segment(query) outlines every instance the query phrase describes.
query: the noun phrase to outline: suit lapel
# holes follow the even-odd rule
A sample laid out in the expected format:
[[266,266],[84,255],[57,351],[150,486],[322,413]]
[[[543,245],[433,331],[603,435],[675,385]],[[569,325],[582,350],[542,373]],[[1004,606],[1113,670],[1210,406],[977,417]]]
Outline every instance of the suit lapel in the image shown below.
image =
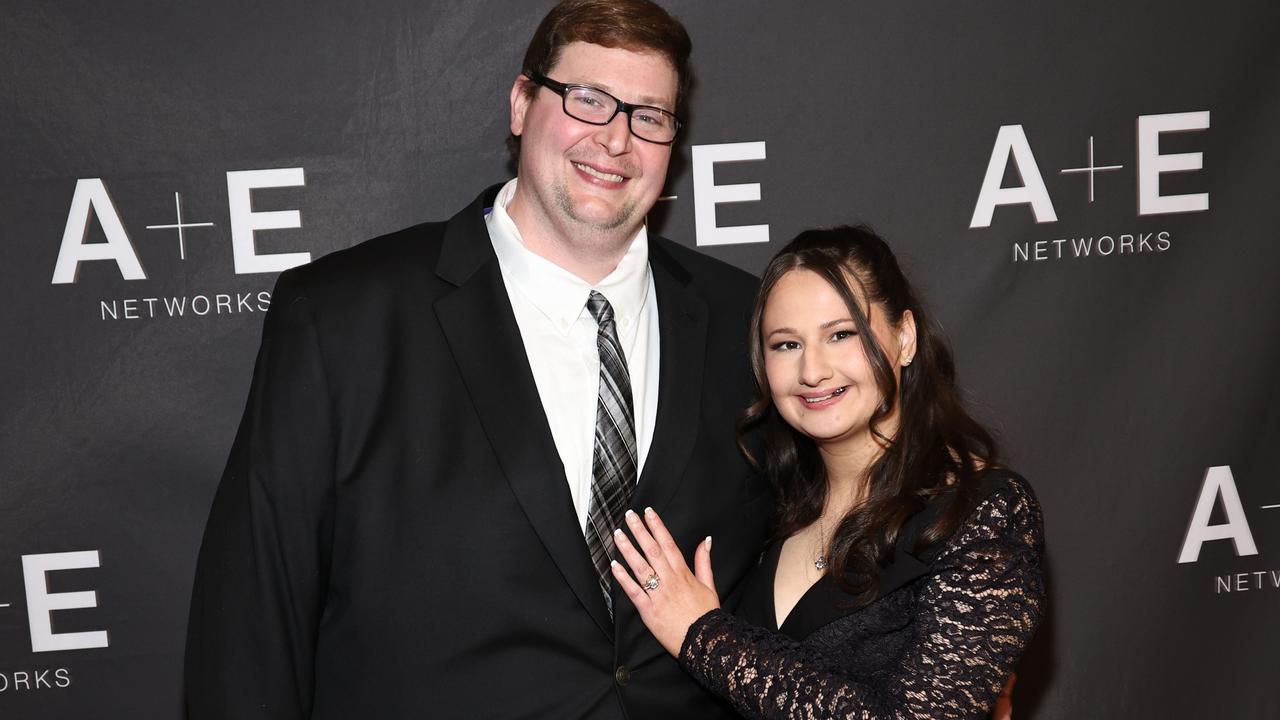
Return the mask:
[[708,318],[708,310],[705,303],[687,287],[689,275],[677,262],[663,251],[659,239],[653,238],[650,245],[650,260],[657,296],[660,342],[660,368],[657,412],[653,438],[632,504],[633,509],[652,507],[661,514],[679,486],[695,442],[700,416]]
[[519,330],[483,220],[483,208],[490,206],[497,188],[491,188],[474,203],[449,222],[436,274],[459,287],[436,301],[434,309],[465,386],[511,489],[538,535],[570,587],[604,633],[612,638],[613,630],[573,505],[559,456],[547,423]]

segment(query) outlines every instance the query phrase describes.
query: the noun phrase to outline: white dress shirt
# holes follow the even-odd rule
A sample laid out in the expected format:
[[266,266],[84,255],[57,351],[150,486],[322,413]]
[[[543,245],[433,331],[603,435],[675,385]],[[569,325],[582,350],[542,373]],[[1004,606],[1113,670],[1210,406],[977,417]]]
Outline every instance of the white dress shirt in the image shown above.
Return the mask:
[[590,497],[599,376],[597,341],[598,325],[585,306],[592,289],[603,294],[613,308],[617,330],[630,375],[637,449],[637,479],[644,466],[655,425],[659,374],[659,334],[656,295],[649,266],[647,228],[642,226],[616,268],[594,286],[528,249],[506,207],[514,195],[517,181],[513,178],[499,191],[486,223],[551,433],[562,463],[580,526],[585,529]]

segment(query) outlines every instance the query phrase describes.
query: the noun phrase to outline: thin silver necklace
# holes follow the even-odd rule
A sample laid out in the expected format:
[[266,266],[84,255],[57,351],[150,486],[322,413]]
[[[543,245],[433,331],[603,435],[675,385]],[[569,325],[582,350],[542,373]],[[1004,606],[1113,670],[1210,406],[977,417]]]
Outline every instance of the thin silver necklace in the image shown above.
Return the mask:
[[820,534],[813,564],[816,570],[820,572],[824,571],[828,565],[825,549],[826,541],[825,525],[823,520],[823,516],[821,513],[818,520]]

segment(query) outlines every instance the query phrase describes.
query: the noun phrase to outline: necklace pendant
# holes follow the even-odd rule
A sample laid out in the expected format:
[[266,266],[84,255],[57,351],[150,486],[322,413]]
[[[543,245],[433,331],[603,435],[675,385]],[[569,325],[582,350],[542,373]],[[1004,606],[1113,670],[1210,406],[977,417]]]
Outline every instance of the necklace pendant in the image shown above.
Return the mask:
[[825,558],[820,557],[814,560],[813,564],[816,570],[821,571],[825,570],[828,564]]

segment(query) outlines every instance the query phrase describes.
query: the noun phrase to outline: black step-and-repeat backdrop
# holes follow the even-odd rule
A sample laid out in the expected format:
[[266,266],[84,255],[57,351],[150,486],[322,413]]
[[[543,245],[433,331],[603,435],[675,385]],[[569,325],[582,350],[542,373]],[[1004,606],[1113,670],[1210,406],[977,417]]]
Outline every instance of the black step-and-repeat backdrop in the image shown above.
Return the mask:
[[[666,195],[651,220],[666,236],[753,271],[802,227],[869,221],[898,247],[955,342],[963,383],[1039,493],[1046,512],[1052,612],[1021,668],[1017,715],[1037,718],[1280,717],[1276,653],[1280,640],[1280,250],[1274,231],[1280,140],[1280,6],[1273,2],[871,3],[669,2],[694,36],[697,89]],[[483,186],[508,178],[507,97],[526,39],[549,4],[511,1],[73,3],[6,0],[0,28],[0,717],[9,718],[179,718],[181,653],[195,555],[213,491],[238,421],[273,280],[278,271],[407,224],[450,216]]]

